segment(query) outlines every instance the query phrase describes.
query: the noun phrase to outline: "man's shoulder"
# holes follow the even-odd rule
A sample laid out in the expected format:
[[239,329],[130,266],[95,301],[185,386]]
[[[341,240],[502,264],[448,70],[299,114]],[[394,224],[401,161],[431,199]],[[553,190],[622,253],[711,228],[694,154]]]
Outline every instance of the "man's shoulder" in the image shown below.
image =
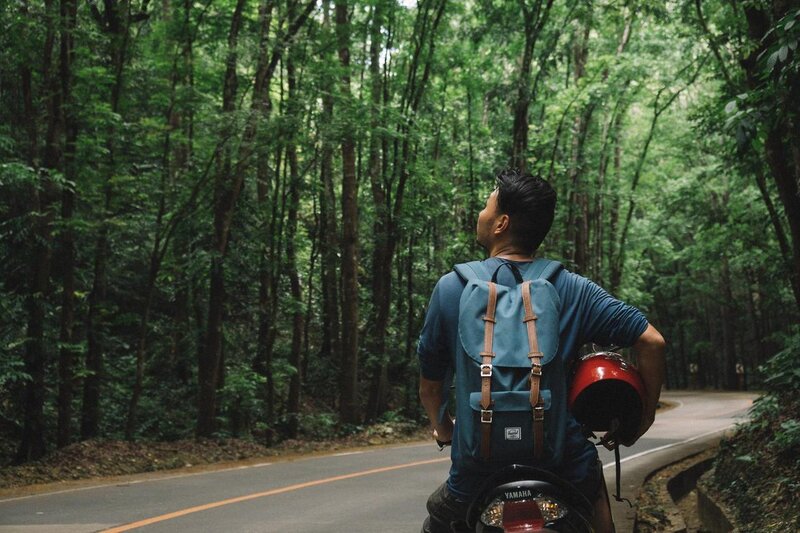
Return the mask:
[[448,296],[454,293],[460,294],[465,284],[461,277],[453,269],[440,277],[437,283],[437,289],[442,296]]

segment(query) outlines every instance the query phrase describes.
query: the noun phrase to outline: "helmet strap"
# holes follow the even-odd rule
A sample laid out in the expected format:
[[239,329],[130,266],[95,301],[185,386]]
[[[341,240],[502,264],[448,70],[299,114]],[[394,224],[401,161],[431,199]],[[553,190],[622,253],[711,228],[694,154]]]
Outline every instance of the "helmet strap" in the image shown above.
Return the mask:
[[629,499],[621,497],[621,472],[620,455],[619,446],[617,443],[614,448],[616,467],[616,494],[614,494],[614,497],[617,502],[624,502],[628,503],[629,507],[632,507],[632,503]]

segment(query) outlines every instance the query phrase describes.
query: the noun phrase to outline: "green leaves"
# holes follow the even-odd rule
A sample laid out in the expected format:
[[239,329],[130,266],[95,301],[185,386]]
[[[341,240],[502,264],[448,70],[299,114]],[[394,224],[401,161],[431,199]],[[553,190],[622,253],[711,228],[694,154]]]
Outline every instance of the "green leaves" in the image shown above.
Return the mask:
[[789,12],[769,29],[761,40],[765,48],[758,56],[758,60],[761,62],[765,77],[780,76],[787,71],[796,71],[799,63],[795,53],[800,39],[800,10]]

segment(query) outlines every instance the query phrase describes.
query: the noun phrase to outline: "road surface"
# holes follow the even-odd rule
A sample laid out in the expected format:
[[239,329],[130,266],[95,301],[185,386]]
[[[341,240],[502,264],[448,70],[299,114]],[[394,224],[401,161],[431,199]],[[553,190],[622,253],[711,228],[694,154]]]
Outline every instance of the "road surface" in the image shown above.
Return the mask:
[[[55,492],[0,500],[0,533],[81,533],[98,531],[177,532],[231,531],[244,532],[338,533],[417,532],[425,516],[426,497],[445,479],[450,461],[447,452],[439,453],[431,442],[415,444],[248,465],[216,471],[153,477],[144,475],[125,482],[108,482]],[[663,398],[674,403],[676,407],[659,414],[651,431],[631,448],[622,449],[623,496],[633,500],[647,473],[705,446],[737,421],[746,411],[755,395],[748,393],[664,393]],[[633,513],[626,504],[614,503],[613,510],[618,532],[631,531]],[[609,492],[614,492],[613,453],[601,449]]]

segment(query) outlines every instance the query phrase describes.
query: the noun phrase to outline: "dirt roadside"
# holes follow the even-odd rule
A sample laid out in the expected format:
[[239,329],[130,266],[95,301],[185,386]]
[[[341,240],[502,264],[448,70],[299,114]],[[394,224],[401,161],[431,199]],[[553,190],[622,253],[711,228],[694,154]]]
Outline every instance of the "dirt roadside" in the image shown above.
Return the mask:
[[197,440],[191,439],[169,442],[139,442],[91,440],[73,444],[50,454],[38,461],[0,469],[0,499],[96,485],[118,483],[239,467],[257,463],[295,460],[299,458],[335,452],[424,441],[429,438],[427,428],[405,423],[388,423],[372,426],[355,434],[337,439],[320,441],[288,440],[270,448],[252,441],[239,439],[213,439]]

